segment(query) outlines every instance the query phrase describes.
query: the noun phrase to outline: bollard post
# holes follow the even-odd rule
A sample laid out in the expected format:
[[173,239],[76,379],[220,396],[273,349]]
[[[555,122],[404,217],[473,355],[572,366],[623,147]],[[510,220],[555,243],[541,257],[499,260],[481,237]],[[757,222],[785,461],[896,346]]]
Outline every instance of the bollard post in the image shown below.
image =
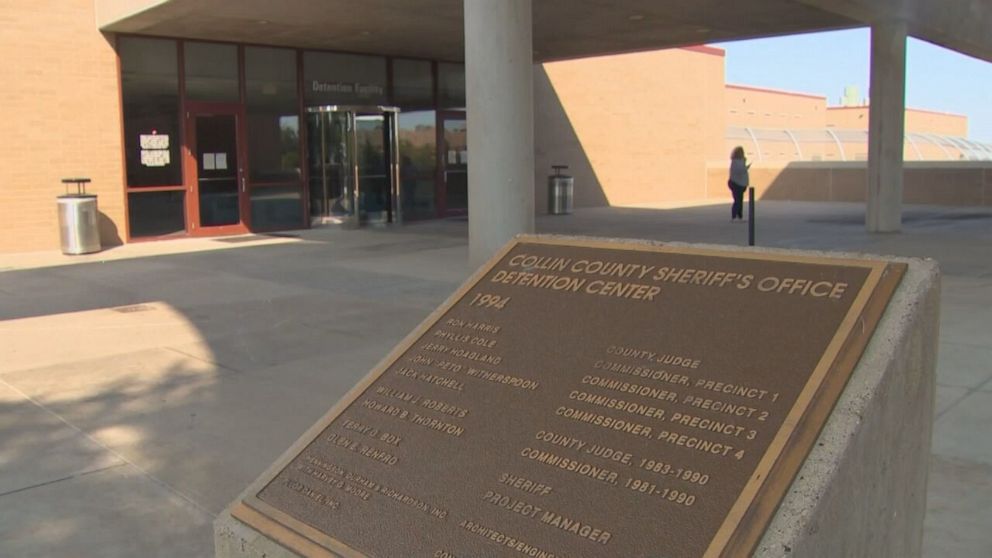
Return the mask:
[[748,210],[749,214],[748,225],[748,242],[749,246],[755,246],[755,200],[754,187],[749,187],[748,192]]

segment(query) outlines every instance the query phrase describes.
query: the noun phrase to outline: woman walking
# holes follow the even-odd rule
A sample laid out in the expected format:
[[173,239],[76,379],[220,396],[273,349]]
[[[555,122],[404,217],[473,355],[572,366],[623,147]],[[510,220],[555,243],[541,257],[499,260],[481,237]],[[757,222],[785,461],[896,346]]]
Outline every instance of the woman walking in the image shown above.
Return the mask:
[[733,198],[732,213],[732,221],[739,219],[743,222],[743,199],[744,193],[749,185],[749,170],[750,165],[746,161],[743,147],[738,146],[733,149],[731,154],[730,175],[728,182]]

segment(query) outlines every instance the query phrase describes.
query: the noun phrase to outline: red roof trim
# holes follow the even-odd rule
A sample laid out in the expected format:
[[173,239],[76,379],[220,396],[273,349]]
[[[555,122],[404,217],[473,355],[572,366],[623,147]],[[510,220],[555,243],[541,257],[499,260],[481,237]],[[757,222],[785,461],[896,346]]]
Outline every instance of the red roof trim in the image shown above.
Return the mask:
[[735,89],[760,92],[777,94],[800,97],[815,99],[826,99],[826,96],[795,92],[784,90],[751,86],[738,85],[730,84],[726,84],[725,87],[729,89]]
[[726,55],[725,50],[717,47],[713,47],[705,45],[695,45],[693,46],[679,47],[683,50],[687,50],[711,55],[723,57]]
[[[907,107],[904,109],[908,112],[917,112],[937,115],[942,116],[947,116],[961,118],[965,118],[969,117],[965,114],[916,108]],[[850,110],[855,109],[866,110],[870,108],[870,105],[866,104],[865,105],[849,106],[828,106],[826,110]]]

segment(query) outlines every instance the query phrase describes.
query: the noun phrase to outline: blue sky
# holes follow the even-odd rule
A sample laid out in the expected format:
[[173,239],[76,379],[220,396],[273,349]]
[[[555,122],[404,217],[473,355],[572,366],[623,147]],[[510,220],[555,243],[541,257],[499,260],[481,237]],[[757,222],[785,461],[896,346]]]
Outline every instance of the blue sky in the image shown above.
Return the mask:
[[[726,51],[726,83],[783,89],[826,96],[828,105],[837,105],[845,85],[857,85],[863,98],[868,96],[870,35],[868,29],[850,30],[715,44]],[[907,73],[906,102],[908,107],[964,114],[968,116],[969,138],[992,143],[992,64],[922,41],[910,38],[907,50]]]

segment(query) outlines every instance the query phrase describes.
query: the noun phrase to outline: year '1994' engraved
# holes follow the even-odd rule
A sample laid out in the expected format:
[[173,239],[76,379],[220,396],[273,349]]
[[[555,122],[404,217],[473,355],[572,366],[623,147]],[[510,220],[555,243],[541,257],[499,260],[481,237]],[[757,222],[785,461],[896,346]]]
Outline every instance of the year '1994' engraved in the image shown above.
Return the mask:
[[510,301],[510,296],[502,296],[491,294],[476,293],[469,302],[469,306],[477,306],[502,310]]

